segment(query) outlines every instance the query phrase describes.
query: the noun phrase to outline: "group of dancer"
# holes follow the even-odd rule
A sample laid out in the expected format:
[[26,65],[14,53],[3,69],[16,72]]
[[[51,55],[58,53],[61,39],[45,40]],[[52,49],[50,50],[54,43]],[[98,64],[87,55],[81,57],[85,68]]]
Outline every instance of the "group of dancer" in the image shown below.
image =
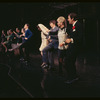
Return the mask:
[[[25,24],[24,26],[25,27],[21,29],[21,32],[19,28],[16,28],[16,31],[12,30],[13,29],[7,30],[7,34],[3,31],[5,30],[2,30],[1,39],[0,38],[1,42],[0,40],[2,46],[5,48],[5,52],[8,53],[6,52],[10,52],[16,49],[17,48],[19,48],[20,54],[20,60],[25,60],[27,62],[29,59],[29,55],[27,41],[31,38],[32,34],[32,33],[29,28],[29,24]],[[25,51],[23,51],[23,48],[25,48]],[[25,56],[24,54],[25,52]]]
[[[38,24],[38,30],[42,31],[41,32],[41,38],[42,42],[40,47],[39,49],[41,53],[43,63],[42,63],[41,67],[45,69],[49,69],[53,67],[54,61],[53,57],[52,54],[53,56],[53,51],[56,50],[58,51],[59,70],[59,75],[62,75],[63,73],[62,67],[63,68],[64,66],[67,72],[67,78],[66,83],[71,83],[79,79],[76,72],[76,65],[75,67],[76,58],[79,52],[82,41],[82,26],[78,20],[77,15],[76,13],[70,13],[67,20],[62,16],[58,17],[57,20],[57,25],[56,27],[56,22],[55,20],[51,20],[49,24],[51,28],[51,29],[46,28],[43,24]],[[67,26],[67,21],[69,22],[69,26]]]
[[[56,20],[51,20],[49,23],[51,29],[49,29],[42,24],[38,24],[37,27],[40,32],[41,30],[41,41],[42,39],[41,45],[39,49],[41,53],[43,63],[42,63],[41,67],[44,69],[52,69],[54,66],[54,60],[53,55],[54,51],[58,51],[58,55],[59,69],[59,75],[62,75],[63,73],[63,69],[62,71],[63,66],[66,70],[67,72],[67,78],[66,83],[71,83],[77,80],[78,80],[78,75],[77,77],[75,62],[76,62],[76,58],[79,52],[82,41],[82,26],[78,20],[77,15],[76,13],[71,13],[68,15],[68,19],[66,21],[66,18],[62,16],[58,17],[57,20],[57,27],[56,24]],[[11,29],[7,31],[7,35],[6,36],[3,30],[2,33],[0,41],[1,39],[1,45],[5,48],[5,52],[9,51],[13,51],[14,49],[19,48],[20,54],[20,60],[23,60],[27,62],[29,61],[28,40],[31,38],[32,34],[32,33],[29,28],[29,24],[25,24],[24,26],[25,27],[21,29],[21,33],[20,31],[17,27],[16,30],[16,32]],[[25,58],[24,55],[23,48],[25,48]],[[69,23],[67,27],[67,25],[67,21],[70,22]]]

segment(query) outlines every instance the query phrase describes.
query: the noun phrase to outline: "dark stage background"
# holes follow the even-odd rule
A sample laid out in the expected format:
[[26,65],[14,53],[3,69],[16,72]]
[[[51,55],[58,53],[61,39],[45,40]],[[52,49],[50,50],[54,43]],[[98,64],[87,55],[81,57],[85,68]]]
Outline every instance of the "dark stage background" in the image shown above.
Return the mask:
[[[0,2],[0,36],[2,30],[8,31],[7,30],[11,29],[15,30],[16,27],[22,28],[26,22],[30,24],[30,29],[33,33],[33,35],[29,43],[30,43],[29,47],[30,51],[30,60],[27,64],[25,61],[21,61],[19,60],[19,56],[17,50],[13,52],[9,52],[5,53],[1,52],[0,55],[0,80],[1,78],[0,85],[0,98],[30,98],[28,97],[35,98],[58,98],[87,97],[99,97],[100,99],[100,44],[100,15],[99,10],[100,12],[100,2],[18,2],[4,2],[6,3]],[[44,24],[46,27],[50,28],[49,23],[50,20],[55,19],[55,20],[60,16],[64,16],[67,20],[67,15],[72,12],[76,12],[79,16],[79,20],[82,24],[83,28],[83,42],[80,54],[77,58],[76,63],[76,68],[79,76],[79,80],[72,84],[65,84],[65,80],[67,75],[65,68],[63,66],[63,76],[59,78],[58,69],[59,69],[58,64],[58,57],[56,52],[54,52],[54,68],[51,70],[42,69],[42,67],[40,67],[42,63],[42,59],[40,54],[39,49],[41,42],[41,35],[40,31],[37,30],[37,25],[40,23]]]
[[28,3],[20,2],[4,2],[6,3],[1,2],[0,5],[0,34],[2,29],[3,29],[6,31],[9,29],[14,29],[14,31],[16,27],[22,28],[26,22],[30,24],[30,29],[33,33],[34,34],[30,41],[30,46],[29,44],[30,51],[34,53],[35,52],[39,52],[38,49],[41,43],[41,40],[40,33],[37,29],[37,24],[41,23],[50,28],[49,26],[49,22],[51,19],[55,19],[55,20],[60,16],[64,16],[67,20],[67,15],[71,12],[76,12],[79,16],[79,21],[82,23],[83,27],[83,47],[82,52],[86,53],[87,52],[92,52],[98,54],[99,54],[100,48],[99,44],[100,44],[99,34],[100,32],[100,13],[99,15],[100,7],[100,2],[26,2]]

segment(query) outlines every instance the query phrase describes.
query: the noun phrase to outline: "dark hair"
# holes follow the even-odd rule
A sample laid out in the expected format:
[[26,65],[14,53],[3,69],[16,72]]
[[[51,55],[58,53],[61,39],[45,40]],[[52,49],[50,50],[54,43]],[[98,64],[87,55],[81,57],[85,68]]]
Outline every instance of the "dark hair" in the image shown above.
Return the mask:
[[25,29],[23,28],[22,27],[21,30],[22,32],[22,28],[24,32],[25,32]]
[[1,31],[6,32],[4,30]]
[[14,32],[12,31],[14,30],[10,29],[11,32]]
[[27,23],[26,24],[29,28],[30,25]]
[[38,30],[41,31],[41,28],[37,25]]
[[50,23],[56,24],[56,21],[54,20],[50,20],[49,24]]
[[16,29],[20,30],[17,26]]
[[71,20],[73,18],[76,22],[77,18],[78,20],[77,15],[76,13],[71,13],[67,16],[70,16]]

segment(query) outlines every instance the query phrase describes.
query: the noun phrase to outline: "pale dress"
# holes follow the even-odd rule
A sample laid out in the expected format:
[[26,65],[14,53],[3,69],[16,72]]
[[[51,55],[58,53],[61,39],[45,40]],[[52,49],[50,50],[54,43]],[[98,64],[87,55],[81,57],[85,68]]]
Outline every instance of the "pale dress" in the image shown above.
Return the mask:
[[41,44],[39,50],[41,51],[48,45],[48,41],[46,37],[48,34],[49,33],[45,31],[50,30],[47,28],[42,24],[38,24],[39,28],[40,26],[41,32]]

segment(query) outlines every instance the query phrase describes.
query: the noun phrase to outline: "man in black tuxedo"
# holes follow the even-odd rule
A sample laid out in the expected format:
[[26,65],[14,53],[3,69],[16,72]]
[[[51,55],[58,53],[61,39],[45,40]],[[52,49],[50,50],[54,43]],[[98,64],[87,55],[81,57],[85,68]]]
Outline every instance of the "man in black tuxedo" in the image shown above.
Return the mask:
[[68,16],[68,20],[69,24],[73,25],[67,29],[68,37],[66,40],[67,41],[65,41],[59,46],[63,46],[64,44],[68,44],[69,46],[67,50],[66,51],[65,63],[65,67],[67,72],[68,78],[66,82],[67,83],[71,83],[77,80],[78,80],[78,78],[76,72],[76,65],[75,67],[76,58],[80,50],[80,48],[82,44],[81,45],[82,41],[82,27],[80,23],[77,19],[77,14],[73,13],[70,13]]

